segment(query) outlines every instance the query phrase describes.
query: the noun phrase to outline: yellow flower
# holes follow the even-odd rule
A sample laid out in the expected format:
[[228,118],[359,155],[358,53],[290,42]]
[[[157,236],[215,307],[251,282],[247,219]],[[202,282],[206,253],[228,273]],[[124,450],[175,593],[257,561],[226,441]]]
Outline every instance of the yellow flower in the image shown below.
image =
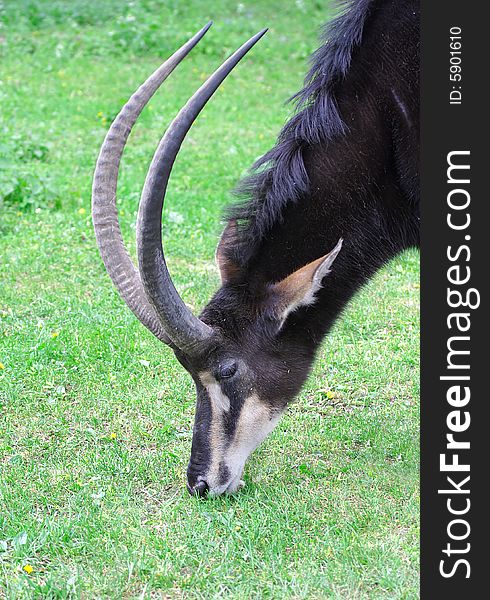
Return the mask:
[[114,439],[113,440],[117,438],[117,434],[115,433],[111,433],[110,435],[110,439]]
[[53,331],[55,332],[52,332],[51,336],[53,339],[59,336],[59,332],[57,331]]
[[328,399],[333,399],[335,397],[335,393],[333,391],[329,390],[328,390],[326,395]]
[[5,369],[5,365],[2,363],[0,363],[0,370],[1,370]]
[[100,110],[97,114],[98,119],[99,118],[102,118],[103,116],[103,112],[101,111]]
[[82,215],[85,214],[86,210],[86,209],[82,207],[82,209],[81,207],[78,211],[78,214]]
[[26,564],[25,566],[24,564],[23,570],[28,574],[32,573],[33,572],[33,568],[30,564]]

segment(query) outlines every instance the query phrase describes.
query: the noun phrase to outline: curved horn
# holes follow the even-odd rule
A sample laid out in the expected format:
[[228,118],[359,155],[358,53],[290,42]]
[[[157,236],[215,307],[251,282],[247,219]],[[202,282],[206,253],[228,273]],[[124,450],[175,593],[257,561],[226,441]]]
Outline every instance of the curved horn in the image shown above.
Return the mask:
[[180,297],[172,281],[166,264],[162,246],[162,211],[167,186],[173,164],[183,141],[192,124],[215,91],[240,60],[268,30],[264,29],[255,35],[235,52],[199,89],[181,110],[169,126],[156,151],[146,178],[138,213],[137,228],[137,243],[139,266],[144,287],[147,295],[159,316],[169,337],[180,350],[189,354],[197,353],[207,346],[213,334],[213,329],[194,316]]
[[158,316],[146,297],[138,271],[130,258],[123,241],[118,219],[118,213],[116,205],[116,196],[119,164],[128,137],[135,122],[145,106],[163,82],[204,35],[213,23],[209,22],[155,71],[130,98],[113,122],[102,145],[95,169],[92,193],[92,216],[98,247],[107,271],[122,298],[140,321],[158,338],[166,343],[171,343]]

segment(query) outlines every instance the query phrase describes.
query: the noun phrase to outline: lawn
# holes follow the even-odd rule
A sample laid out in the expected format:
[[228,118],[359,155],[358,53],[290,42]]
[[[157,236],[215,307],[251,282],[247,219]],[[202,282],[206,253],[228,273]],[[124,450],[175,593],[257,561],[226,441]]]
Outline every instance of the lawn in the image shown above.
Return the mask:
[[169,267],[182,296],[196,312],[219,284],[213,256],[220,229],[220,211],[230,200],[230,191],[249,165],[272,145],[291,108],[283,102],[301,86],[308,55],[315,49],[317,27],[331,16],[330,2],[265,0],[241,3],[227,1],[11,0],[0,6],[0,318],[0,598],[344,598],[418,598],[419,430],[419,257],[409,251],[383,269],[352,302],[323,345],[311,377],[281,423],[251,459],[245,471],[246,486],[238,495],[202,501],[185,492],[185,469],[190,451],[194,398],[192,382],[171,353],[138,323],[115,292],[97,253],[90,217],[91,177],[97,153],[109,123],[132,91],[159,63],[212,17],[215,26],[162,88],[140,118],[125,153],[119,195],[122,228],[133,256],[135,217],[140,189],[155,146],[169,121],[201,81],[235,48],[265,25],[270,31],[225,83],[199,119],[181,151],[169,188],[164,230]]

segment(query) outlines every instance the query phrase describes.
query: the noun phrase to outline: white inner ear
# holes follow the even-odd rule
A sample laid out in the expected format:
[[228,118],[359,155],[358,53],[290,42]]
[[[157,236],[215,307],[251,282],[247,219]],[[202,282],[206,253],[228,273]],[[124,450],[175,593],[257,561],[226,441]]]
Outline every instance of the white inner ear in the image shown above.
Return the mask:
[[289,314],[302,306],[306,306],[314,304],[316,300],[316,295],[318,291],[322,286],[322,281],[331,271],[331,267],[342,247],[343,239],[340,238],[333,250],[329,253],[316,269],[311,279],[311,283],[303,295],[298,297],[291,302],[288,306],[284,307],[281,317],[281,327]]

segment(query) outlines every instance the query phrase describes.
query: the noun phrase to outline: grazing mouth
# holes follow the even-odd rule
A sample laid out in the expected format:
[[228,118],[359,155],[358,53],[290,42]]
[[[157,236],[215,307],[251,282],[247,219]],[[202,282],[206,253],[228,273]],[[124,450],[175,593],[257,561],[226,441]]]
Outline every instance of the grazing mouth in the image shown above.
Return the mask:
[[242,473],[238,473],[236,477],[230,482],[225,491],[226,494],[232,494],[236,492],[245,486],[245,482],[241,479],[242,475]]
[[210,497],[214,497],[224,495],[231,495],[235,493],[245,486],[245,482],[241,478],[243,473],[243,469],[239,470],[235,477],[234,477],[226,483],[220,486],[209,489],[208,494]]

